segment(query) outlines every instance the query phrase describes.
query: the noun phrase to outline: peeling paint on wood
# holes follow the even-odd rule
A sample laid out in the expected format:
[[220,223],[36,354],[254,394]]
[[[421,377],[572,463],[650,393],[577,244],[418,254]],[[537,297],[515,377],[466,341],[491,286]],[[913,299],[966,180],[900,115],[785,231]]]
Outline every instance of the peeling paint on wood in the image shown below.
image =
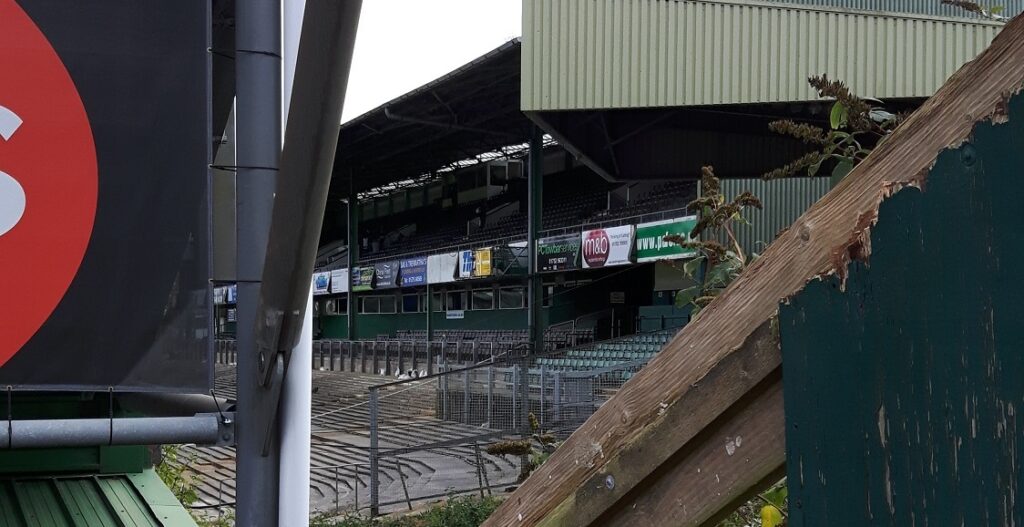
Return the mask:
[[1021,148],[1024,144],[1024,95],[1009,102],[1009,118],[978,125],[968,142],[941,154],[927,176],[927,189],[905,188],[883,201],[870,233],[871,261],[850,264],[842,292],[840,275],[811,283],[779,310],[785,392],[790,514],[791,527],[887,525],[903,526],[1024,525],[1024,507],[1016,500],[1023,478],[1017,454],[1024,437],[1024,422],[1016,421],[1016,408],[1024,402],[1024,281],[1020,278],[1024,253],[1024,187],[1021,183]]

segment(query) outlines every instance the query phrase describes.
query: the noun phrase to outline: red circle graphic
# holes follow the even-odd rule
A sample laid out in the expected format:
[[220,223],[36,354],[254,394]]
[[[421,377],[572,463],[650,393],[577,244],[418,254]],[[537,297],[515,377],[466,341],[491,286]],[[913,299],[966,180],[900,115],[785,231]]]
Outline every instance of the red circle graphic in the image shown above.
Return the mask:
[[7,176],[7,201],[0,195],[0,203],[11,203],[11,179],[22,189],[23,211],[14,224],[0,235],[0,365],[7,362],[39,329],[50,316],[67,291],[81,264],[91,235],[97,206],[98,174],[95,146],[87,113],[69,73],[46,37],[14,0],[0,0],[0,122],[0,172]]

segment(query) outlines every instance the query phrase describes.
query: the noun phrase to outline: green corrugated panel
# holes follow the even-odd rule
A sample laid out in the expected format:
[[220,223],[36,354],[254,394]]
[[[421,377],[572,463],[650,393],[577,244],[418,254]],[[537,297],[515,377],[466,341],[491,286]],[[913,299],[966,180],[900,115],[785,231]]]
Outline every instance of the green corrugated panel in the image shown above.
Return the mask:
[[[743,249],[747,254],[764,252],[766,246],[773,241],[780,231],[787,228],[813,204],[830,190],[830,182],[828,177],[794,177],[768,181],[759,178],[721,179],[721,191],[729,200],[748,190],[762,200],[763,210],[749,209],[744,215],[751,225],[740,225],[735,228],[735,234]],[[726,243],[726,238],[723,234],[718,241]]]
[[685,2],[656,0],[523,0],[522,109],[528,111],[633,108],[804,101],[818,98],[805,81],[809,75],[825,73],[850,83],[857,94],[882,98],[930,96],[954,71],[986,47],[1002,25],[986,21],[774,3],[731,0],[694,0]]
[[195,527],[195,522],[151,469],[138,474],[120,475],[82,476],[0,480],[0,527],[102,527],[106,526],[127,527]]
[[118,525],[115,517],[106,505],[103,496],[92,478],[69,479],[55,480],[56,490],[68,514],[69,524],[77,526],[87,526]]
[[138,494],[127,478],[117,477],[103,477],[96,480],[109,505],[120,521],[127,527],[146,527],[159,525],[145,503]]

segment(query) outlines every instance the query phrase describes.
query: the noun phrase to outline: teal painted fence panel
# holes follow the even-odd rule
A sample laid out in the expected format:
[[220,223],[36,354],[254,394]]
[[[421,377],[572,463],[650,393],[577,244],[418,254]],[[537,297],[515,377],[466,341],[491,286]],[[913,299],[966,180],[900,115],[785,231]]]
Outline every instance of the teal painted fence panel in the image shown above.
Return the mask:
[[1021,183],[1021,148],[1024,144],[1024,97],[1013,98],[1009,123],[978,125],[970,144],[942,153],[926,180],[925,190],[907,187],[882,203],[877,224],[872,230],[870,263],[851,264],[844,288],[839,276],[811,283],[780,310],[786,414],[787,468],[790,491],[790,527],[887,525],[894,526],[1024,525],[1021,456],[1024,451],[1024,366],[1024,220],[1024,187]]

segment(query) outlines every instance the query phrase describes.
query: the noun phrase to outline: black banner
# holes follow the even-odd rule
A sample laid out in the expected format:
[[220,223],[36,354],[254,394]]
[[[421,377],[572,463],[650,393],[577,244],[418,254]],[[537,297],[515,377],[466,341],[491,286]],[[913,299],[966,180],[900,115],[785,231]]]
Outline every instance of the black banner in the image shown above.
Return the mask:
[[99,389],[207,392],[210,384],[209,246],[208,173],[211,143],[209,108],[209,3],[144,0],[0,0],[0,211],[0,294],[0,384],[22,389]]
[[392,261],[387,261],[374,264],[374,268],[376,277],[375,289],[386,289],[398,287],[399,269],[400,271],[399,261],[394,260]]
[[540,272],[562,271],[575,269],[579,268],[579,259],[581,240],[579,234],[548,237],[537,241],[537,267]]

